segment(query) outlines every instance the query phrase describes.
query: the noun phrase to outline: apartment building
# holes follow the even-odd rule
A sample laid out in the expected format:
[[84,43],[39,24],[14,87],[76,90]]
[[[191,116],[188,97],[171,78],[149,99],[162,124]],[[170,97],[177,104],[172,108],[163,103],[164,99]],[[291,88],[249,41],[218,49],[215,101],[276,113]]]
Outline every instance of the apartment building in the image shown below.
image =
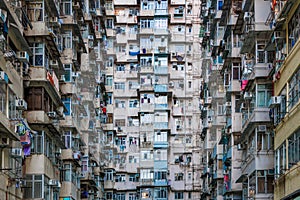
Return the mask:
[[200,131],[199,88],[201,72],[200,64],[199,31],[199,13],[200,1],[196,0],[183,1],[155,0],[138,1],[134,0],[123,1],[119,0],[105,2],[105,27],[107,35],[104,48],[106,52],[105,73],[105,102],[107,119],[104,127],[106,144],[105,149],[107,162],[105,168],[105,199],[200,199],[200,176],[199,172],[200,162],[199,139]]
[[269,75],[273,78],[274,88],[274,92],[269,104],[271,111],[270,116],[274,126],[275,172],[275,180],[274,185],[275,189],[274,194],[274,199],[295,199],[299,198],[299,182],[297,172],[299,168],[298,164],[299,160],[299,127],[297,121],[299,113],[297,110],[298,104],[298,78],[299,62],[297,59],[299,52],[299,27],[298,29],[299,19],[300,5],[298,1],[277,1],[272,3],[272,7],[270,14],[272,20],[275,27],[268,45],[268,51],[276,51],[272,69]]
[[80,1],[64,0],[60,1],[43,0],[39,1],[0,1],[0,10],[1,78],[1,136],[0,199],[41,199],[54,200],[61,199],[65,200],[74,199],[103,199],[103,165],[104,159],[102,147],[103,131],[103,95],[105,89],[101,77],[101,67],[102,57],[99,50],[105,36],[104,21],[100,20],[103,13],[104,1]]
[[[217,1],[203,1],[201,10],[203,23],[200,33],[203,50],[203,85],[201,95],[203,102],[202,110],[204,125],[208,121],[213,121],[201,132],[204,143],[203,161],[206,166],[203,171],[202,176],[204,189],[201,198],[226,199],[267,199],[274,198],[273,193],[274,169],[273,132],[269,104],[273,90],[272,77],[270,75],[275,57],[275,50],[269,49],[268,43],[274,29],[273,20],[270,16],[272,7],[269,1],[258,1],[238,0],[234,1],[221,0]],[[218,102],[216,92],[222,92],[222,97]],[[213,123],[220,125],[215,135]],[[219,122],[215,115],[226,118]]]

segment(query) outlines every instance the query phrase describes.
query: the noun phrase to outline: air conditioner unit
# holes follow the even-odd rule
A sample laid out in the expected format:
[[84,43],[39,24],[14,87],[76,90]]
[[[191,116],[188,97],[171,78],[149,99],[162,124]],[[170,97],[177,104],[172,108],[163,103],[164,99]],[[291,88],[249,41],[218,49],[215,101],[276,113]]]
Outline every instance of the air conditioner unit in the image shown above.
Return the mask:
[[88,39],[90,40],[94,40],[94,36],[92,35],[88,35]]
[[17,99],[15,100],[16,108],[22,110],[27,110],[27,104],[25,100],[23,99]]
[[283,97],[279,96],[272,96],[271,99],[271,105],[277,105],[281,104],[281,98]]
[[120,132],[122,132],[122,128],[118,126],[117,130]]
[[283,31],[274,31],[274,37],[275,41],[277,39],[285,38],[285,32]]
[[169,82],[169,88],[173,88],[174,86],[174,82],[170,81],[172,82]]
[[245,12],[244,15],[244,21],[249,22],[251,20],[252,14],[251,12]]
[[48,112],[47,115],[49,118],[56,118],[57,115],[56,112],[52,111],[53,112]]
[[129,16],[132,16],[134,12],[131,8],[129,11]]
[[172,54],[172,57],[175,57],[177,55],[176,52],[172,52],[171,56]]
[[29,53],[28,55],[27,51],[18,51],[17,54],[17,58],[22,62],[29,62]]
[[77,72],[72,72],[72,77],[79,77],[79,73]]
[[266,125],[258,125],[258,130],[257,128],[258,132],[266,132],[267,128]]
[[181,125],[176,125],[176,129],[178,130],[182,129]]
[[73,41],[78,42],[79,42],[79,37],[77,36],[73,36]]
[[11,151],[11,155],[14,156],[21,157],[22,155],[22,149],[20,148],[12,148]]
[[154,36],[150,36],[149,38],[151,42],[152,41],[154,40]]
[[245,144],[238,144],[237,146],[237,150],[244,150],[245,148]]
[[80,5],[79,2],[73,2],[73,8],[76,9],[80,9]]
[[230,107],[231,106],[231,102],[226,102],[225,105],[226,107]]
[[58,17],[50,17],[50,21],[49,19],[50,23],[57,23],[58,21]]
[[58,67],[58,61],[56,60],[50,60],[50,66],[54,67]]
[[61,75],[60,77],[60,81],[65,82],[65,75]]
[[191,51],[187,51],[186,53],[187,55],[191,55]]
[[60,186],[60,184],[59,180],[50,179],[49,181],[49,185],[52,186]]
[[252,93],[250,92],[245,92],[244,95],[244,99],[247,100],[251,99],[252,97]]

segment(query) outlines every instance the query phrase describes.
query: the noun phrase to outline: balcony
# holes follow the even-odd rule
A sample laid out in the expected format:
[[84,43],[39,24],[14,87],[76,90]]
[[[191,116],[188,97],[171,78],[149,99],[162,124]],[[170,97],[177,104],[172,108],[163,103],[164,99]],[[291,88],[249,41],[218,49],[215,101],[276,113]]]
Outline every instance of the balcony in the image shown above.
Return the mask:
[[242,133],[246,133],[250,128],[251,130],[252,125],[256,123],[256,124],[261,123],[266,123],[270,122],[269,109],[270,108],[265,108],[255,107],[252,112],[243,112],[242,117]]
[[274,161],[274,157],[273,153],[269,152],[259,152],[258,154],[254,153],[250,155],[250,154],[245,158],[244,158],[241,166],[241,170],[243,174],[251,174],[252,171],[253,173],[253,169],[258,170],[263,170],[270,169],[274,168],[274,164],[273,166]]
[[169,144],[167,141],[154,141],[153,146],[155,148],[168,148]]
[[74,117],[71,115],[67,115],[64,120],[60,120],[60,126],[63,127],[74,128],[78,131],[76,132],[79,132],[80,123],[78,119],[76,118],[78,117]]
[[159,104],[155,103],[155,110],[168,110],[168,104]]
[[165,129],[169,129],[168,124],[168,122],[154,122],[154,129],[161,129],[159,130]]
[[141,142],[141,148],[153,148],[153,143],[150,141],[146,141],[148,142]]
[[104,188],[105,190],[114,189],[115,182],[110,180],[106,180],[104,186]]
[[152,84],[141,84],[140,87],[139,91],[142,92],[149,91],[153,91],[154,89]]
[[140,186],[153,186],[154,182],[153,179],[141,179],[140,182]]
[[249,78],[247,79],[252,80],[256,78],[259,78],[268,77],[270,72],[272,69],[272,64],[270,63],[256,63],[253,68],[253,69],[252,73],[249,74]]
[[154,85],[154,92],[160,92],[164,93],[168,92],[168,85],[158,84],[156,85]]
[[240,92],[241,90],[241,84],[239,80],[232,80],[227,91],[228,92]]
[[148,34],[153,35],[154,33],[154,29],[152,28],[141,28],[139,34]]
[[171,5],[185,5],[186,1],[187,0],[171,0]]
[[75,84],[74,82],[62,82],[60,86],[61,92],[64,95],[73,94],[77,94],[78,92],[78,88]]
[[231,129],[232,133],[240,133],[242,129],[242,122],[241,124],[242,118],[242,113],[232,113],[232,124]]
[[154,68],[154,73],[158,75],[168,75],[168,67],[158,67],[158,66]]
[[149,104],[144,103],[140,104],[140,112],[154,112],[154,104]]
[[79,152],[75,152],[71,149],[62,149],[61,158],[63,160],[69,160],[76,161],[79,166],[80,163],[80,158],[81,156]]
[[41,86],[45,88],[48,92],[54,102],[61,102],[61,97],[59,91],[59,84],[58,79],[55,73],[53,72],[49,72],[46,68],[42,67],[30,67],[29,74],[30,78],[30,82],[29,86],[32,87],[36,87]]
[[2,134],[5,137],[6,136],[14,140],[19,140],[19,136],[15,133],[14,126],[11,126],[11,124],[9,120],[4,114],[3,112],[0,112],[0,130]]
[[168,180],[164,179],[160,180],[155,179],[154,182],[154,186],[168,186]]
[[150,74],[148,73],[153,73],[154,71],[152,66],[141,66],[140,69],[140,73],[145,73]]
[[139,16],[143,17],[144,16],[154,16],[155,12],[154,8],[153,10],[145,10],[141,9],[139,15]]
[[29,174],[44,174],[51,179],[54,179],[59,180],[59,169],[53,165],[49,158],[48,158],[43,154],[31,154],[31,156],[27,157],[25,161],[25,165],[29,167],[26,167],[24,173]]

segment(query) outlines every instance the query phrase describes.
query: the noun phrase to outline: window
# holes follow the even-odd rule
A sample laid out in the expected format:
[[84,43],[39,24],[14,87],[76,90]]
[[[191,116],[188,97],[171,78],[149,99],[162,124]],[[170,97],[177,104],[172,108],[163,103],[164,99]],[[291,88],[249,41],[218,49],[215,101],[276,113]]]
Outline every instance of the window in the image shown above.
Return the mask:
[[167,132],[159,132],[161,131],[157,132],[156,131],[154,141],[157,142],[167,142],[168,141],[167,138]]
[[114,171],[112,170],[106,170],[105,173],[105,180],[108,181],[108,180],[112,181],[113,179],[113,175]]
[[271,89],[271,87],[270,86],[262,85],[257,85],[257,107],[267,107],[272,94]]
[[156,29],[166,29],[168,25],[168,22],[166,18],[163,18],[159,19],[155,19],[155,26],[154,24],[155,28]]
[[145,28],[154,28],[154,20],[148,19],[141,19],[140,21],[140,25],[142,29]]
[[37,132],[39,133],[33,135],[32,139],[31,148],[31,153],[40,154],[42,154],[44,151],[44,133],[42,130],[41,132]]
[[184,7],[182,6],[178,6],[180,7],[175,8],[174,13],[174,17],[177,18],[183,17],[184,11]]
[[116,119],[115,122],[116,126],[125,126],[125,119]]
[[125,65],[123,64],[117,64],[116,67],[116,71],[125,71]]
[[60,5],[60,10],[62,10],[65,15],[72,15],[72,1],[70,0],[62,0],[61,4]]
[[158,198],[158,199],[161,198],[167,198],[167,188],[163,187],[159,188],[155,188],[155,199]]
[[113,11],[114,10],[113,3],[112,1],[109,1],[105,2],[105,9],[108,10]]
[[116,200],[125,200],[125,193],[117,193],[116,196]]
[[125,83],[123,82],[115,82],[114,85],[116,90],[125,90]]
[[45,66],[44,63],[44,44],[42,43],[33,43],[30,48],[32,52],[33,56],[30,57],[30,63],[34,66]]
[[129,81],[128,85],[129,83],[129,89],[131,90],[135,90],[139,88],[139,83],[136,81]]
[[64,74],[65,82],[73,82],[72,73],[72,64],[65,64],[63,65],[64,67]]
[[43,10],[43,2],[28,2],[27,15],[31,22],[41,21],[45,20],[42,18],[44,17]]
[[119,53],[125,53],[126,51],[126,45],[117,45],[116,48],[116,52]]
[[115,176],[115,182],[126,182],[126,176],[123,174],[119,174]]
[[81,171],[84,172],[88,172],[89,161],[89,157],[87,156],[83,156],[81,162]]
[[159,149],[161,150],[155,150],[154,153],[154,160],[159,161],[167,160],[167,150],[163,149]]
[[299,90],[300,82],[300,70],[298,69],[297,71],[292,77],[289,82],[289,100],[289,104],[288,106],[290,110],[294,105],[296,105],[297,104],[299,99],[300,99],[299,93],[300,89]]
[[72,102],[71,98],[67,97],[63,98],[62,97],[62,101],[64,105],[67,109],[64,113],[66,116],[70,116],[72,112]]
[[121,100],[115,99],[115,104],[116,108],[125,108],[126,106],[125,100]]
[[136,98],[135,100],[129,100],[129,108],[138,108],[139,106],[139,102]]
[[130,155],[129,158],[129,163],[138,163],[139,159],[140,158]]
[[290,136],[288,140],[289,143],[288,148],[288,158],[289,168],[290,168],[295,165],[300,161],[300,130],[298,129],[295,133]]
[[24,198],[26,199],[43,198],[44,198],[43,188],[45,187],[44,180],[44,175],[26,175],[26,188],[24,191]]
[[175,192],[175,199],[183,199],[183,192]]
[[72,32],[70,31],[65,31],[62,35],[62,41],[63,49],[70,48],[72,48],[73,40],[72,36]]
[[175,181],[183,181],[183,177],[184,177],[183,173],[176,173],[174,174],[175,178]]
[[148,160],[153,159],[153,154],[149,151],[141,151],[141,156],[142,160]]
[[105,83],[105,85],[110,86],[114,85],[113,84],[113,76],[106,76]]
[[167,171],[156,171],[155,173],[154,171],[154,176],[155,180],[166,180],[167,178]]
[[217,7],[218,5],[218,10],[222,10],[223,4],[223,0],[218,0],[218,4]]
[[71,182],[72,180],[72,165],[70,164],[65,164],[63,165],[62,174],[62,181],[64,181]]
[[149,169],[141,169],[140,175],[141,177],[141,179],[153,179],[153,171]]
[[106,22],[106,28],[110,29],[114,28],[114,20],[112,19],[107,19]]
[[137,197],[136,193],[129,193],[129,199],[127,200],[136,200],[136,195]]

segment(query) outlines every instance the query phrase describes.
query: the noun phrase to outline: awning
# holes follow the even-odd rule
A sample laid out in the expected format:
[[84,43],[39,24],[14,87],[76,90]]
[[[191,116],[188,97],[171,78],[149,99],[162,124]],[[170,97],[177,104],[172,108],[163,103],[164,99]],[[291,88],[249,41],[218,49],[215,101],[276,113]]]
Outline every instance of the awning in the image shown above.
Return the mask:
[[235,183],[240,183],[245,182],[243,181],[247,178],[247,174],[242,174],[236,181]]

